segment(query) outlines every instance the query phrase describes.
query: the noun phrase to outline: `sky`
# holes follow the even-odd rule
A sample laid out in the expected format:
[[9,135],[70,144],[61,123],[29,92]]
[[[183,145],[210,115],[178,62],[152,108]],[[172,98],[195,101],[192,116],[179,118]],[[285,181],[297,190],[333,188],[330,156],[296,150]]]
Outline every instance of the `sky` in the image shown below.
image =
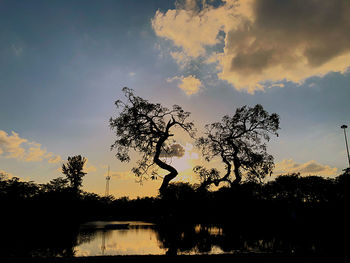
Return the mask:
[[[68,157],[79,154],[86,157],[84,190],[101,194],[105,192],[105,177],[110,165],[110,193],[118,197],[124,196],[137,197],[157,195],[161,180],[138,183],[130,171],[139,157],[133,152],[131,163],[120,163],[110,148],[116,138],[109,126],[109,118],[118,116],[114,101],[123,98],[122,87],[126,86],[134,90],[135,94],[152,102],[158,102],[168,107],[177,104],[189,112],[201,136],[205,124],[219,121],[226,114],[233,115],[237,107],[261,104],[270,113],[277,113],[280,117],[279,137],[272,137],[267,150],[275,159],[275,174],[299,172],[303,175],[319,175],[333,178],[341,173],[348,165],[342,124],[350,125],[349,108],[350,88],[350,1],[344,0],[325,1],[321,0],[181,0],[93,0],[51,0],[0,0],[0,172],[39,183],[46,183],[62,174],[61,167]],[[174,157],[170,162],[181,172],[176,180],[193,183],[198,181],[192,171],[194,164],[206,164],[190,138],[180,134],[177,139],[184,150],[182,157]],[[210,165],[222,168],[222,163],[213,161]]]

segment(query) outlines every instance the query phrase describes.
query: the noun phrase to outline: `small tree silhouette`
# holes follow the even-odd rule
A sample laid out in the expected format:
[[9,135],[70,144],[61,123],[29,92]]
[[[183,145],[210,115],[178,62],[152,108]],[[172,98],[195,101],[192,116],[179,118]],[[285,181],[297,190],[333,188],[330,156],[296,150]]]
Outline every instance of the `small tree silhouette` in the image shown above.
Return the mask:
[[77,193],[82,185],[82,179],[86,174],[83,170],[84,165],[86,161],[86,158],[81,156],[82,155],[76,155],[78,156],[68,157],[68,161],[67,164],[63,164],[62,167],[62,171],[65,176],[66,174],[66,176],[70,183],[71,188]]

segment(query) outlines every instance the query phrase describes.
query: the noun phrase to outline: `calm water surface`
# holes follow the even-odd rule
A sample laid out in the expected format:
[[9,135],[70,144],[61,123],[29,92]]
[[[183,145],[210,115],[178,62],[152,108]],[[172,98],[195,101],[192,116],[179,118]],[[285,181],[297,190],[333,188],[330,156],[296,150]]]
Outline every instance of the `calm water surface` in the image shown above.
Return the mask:
[[[316,236],[299,231],[295,228],[291,229],[285,227],[285,232],[274,232],[269,229],[264,229],[262,225],[260,229],[241,228],[231,224],[214,225],[192,224],[179,224],[172,222],[161,223],[156,225],[144,222],[128,221],[97,221],[82,225],[48,224],[44,226],[38,225],[19,225],[3,228],[1,232],[0,245],[0,256],[7,258],[26,257],[61,257],[84,256],[116,255],[181,254],[212,254],[245,252],[273,253],[286,252],[291,253],[296,251],[301,253],[319,251],[326,251],[338,245],[334,239],[322,238],[322,236]],[[124,224],[124,227],[115,227],[115,224]]]
[[[153,224],[145,222],[127,221],[97,221],[82,225],[79,232],[78,239],[78,245],[74,248],[75,256],[88,256],[111,255],[146,255],[151,254],[155,255],[164,254],[170,249],[164,245],[164,240],[161,233],[156,228]],[[106,224],[125,224],[130,224],[126,229],[105,229]],[[213,254],[224,253],[221,249],[213,245],[209,250],[206,249],[205,253]],[[189,247],[180,253],[184,254],[203,254],[197,249]],[[220,234],[220,229],[214,227],[209,229],[209,233],[213,235]],[[193,230],[197,233],[201,231],[201,226],[197,225]]]

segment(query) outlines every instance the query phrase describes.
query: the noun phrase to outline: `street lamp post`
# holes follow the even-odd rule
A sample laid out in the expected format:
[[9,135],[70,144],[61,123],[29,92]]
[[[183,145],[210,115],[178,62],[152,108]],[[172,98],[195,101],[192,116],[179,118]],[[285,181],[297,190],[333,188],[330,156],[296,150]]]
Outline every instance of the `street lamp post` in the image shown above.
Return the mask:
[[344,130],[345,142],[346,146],[347,154],[349,165],[350,168],[350,159],[348,145],[346,133],[346,128],[348,128],[348,127],[347,125],[343,125],[340,127]]

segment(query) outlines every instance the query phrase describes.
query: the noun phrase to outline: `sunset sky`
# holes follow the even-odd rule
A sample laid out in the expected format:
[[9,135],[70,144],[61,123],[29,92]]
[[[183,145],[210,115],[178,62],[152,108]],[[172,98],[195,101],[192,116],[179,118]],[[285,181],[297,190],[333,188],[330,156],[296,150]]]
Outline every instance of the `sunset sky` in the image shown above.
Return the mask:
[[[339,174],[348,166],[342,124],[350,125],[349,109],[350,89],[350,0],[324,0],[186,0],[181,1],[169,0],[71,0],[43,1],[37,0],[0,0],[0,171],[22,179],[45,183],[61,175],[60,168],[67,157],[80,154],[88,159],[84,181],[84,190],[103,194],[108,164],[111,170],[110,192],[117,197],[126,196],[134,197],[155,195],[161,181],[137,183],[130,171],[137,159],[137,154],[130,163],[119,163],[110,148],[115,137],[108,124],[109,117],[116,116],[115,100],[124,98],[120,88],[126,86],[135,90],[136,95],[168,107],[178,104],[190,113],[201,136],[204,124],[219,121],[224,114],[233,114],[236,108],[245,105],[253,106],[259,103],[270,113],[279,113],[281,129],[279,135],[268,143],[268,152],[274,156],[276,165],[275,174],[299,172],[303,175],[319,175],[333,177]],[[172,163],[181,172],[177,180],[197,182],[192,172],[193,165],[204,163],[200,154],[189,137],[179,135],[177,139],[185,151],[182,158],[173,158]],[[222,167],[221,162],[213,162],[214,167]]]

